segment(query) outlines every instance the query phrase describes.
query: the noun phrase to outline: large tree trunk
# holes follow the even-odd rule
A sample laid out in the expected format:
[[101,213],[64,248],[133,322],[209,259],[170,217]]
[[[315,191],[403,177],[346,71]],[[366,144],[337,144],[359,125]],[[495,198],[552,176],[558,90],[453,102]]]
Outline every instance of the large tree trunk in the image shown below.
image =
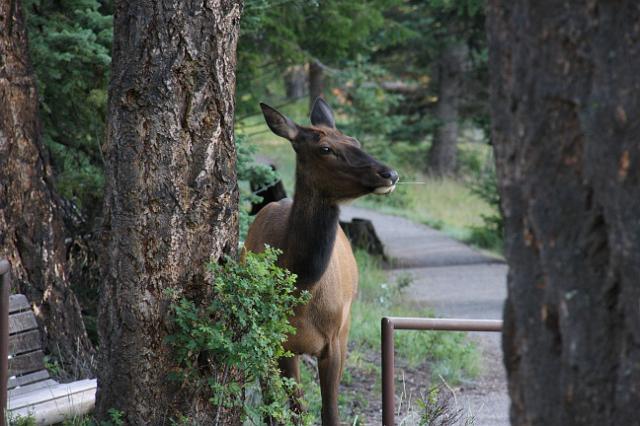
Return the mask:
[[309,109],[310,111],[315,100],[319,97],[323,97],[324,93],[325,83],[325,79],[324,66],[318,60],[314,59],[309,62],[309,70],[308,74],[309,84]]
[[[207,264],[227,254],[235,255],[238,243],[238,192],[236,176],[236,155],[233,137],[236,49],[242,0],[222,0],[216,2],[117,0],[115,14],[112,82],[110,86],[104,234],[105,246],[105,273],[101,297],[99,331],[101,346],[98,380],[97,413],[102,417],[111,407],[125,412],[127,424],[165,424],[179,412],[189,415],[196,424],[214,424],[215,408],[209,403],[210,391],[189,386],[178,389],[168,377],[175,362],[165,340],[171,326],[169,311],[171,298],[167,290],[202,302],[207,294]],[[217,424],[239,423],[239,410],[222,410]],[[202,368],[212,368],[212,378],[218,372],[210,365]]]
[[[25,293],[34,306],[34,310],[43,329],[46,346],[51,353],[59,355],[69,372],[83,375],[89,372],[92,349],[86,334],[77,300],[70,288],[66,272],[64,234],[61,204],[53,189],[52,174],[47,155],[41,140],[41,128],[38,113],[38,99],[33,71],[29,60],[26,31],[19,1],[0,0],[0,257],[7,257],[12,263],[16,286],[12,291]],[[72,372],[69,367],[81,370]]]
[[288,67],[284,75],[284,85],[287,99],[292,100],[296,100],[301,98],[305,95],[305,91],[307,78],[307,74],[304,66],[300,65]]
[[451,175],[455,172],[457,151],[459,110],[464,71],[468,60],[468,47],[462,43],[452,43],[446,47],[440,60],[438,68],[438,102],[436,106],[435,114],[438,124],[428,156],[428,172],[436,176]]
[[640,398],[640,219],[640,95],[640,4],[634,0],[581,2],[544,0],[490,0],[488,27],[492,84],[491,95],[493,134],[506,230],[506,255],[510,268],[503,343],[510,390],[512,423],[518,425],[640,425],[637,409]]

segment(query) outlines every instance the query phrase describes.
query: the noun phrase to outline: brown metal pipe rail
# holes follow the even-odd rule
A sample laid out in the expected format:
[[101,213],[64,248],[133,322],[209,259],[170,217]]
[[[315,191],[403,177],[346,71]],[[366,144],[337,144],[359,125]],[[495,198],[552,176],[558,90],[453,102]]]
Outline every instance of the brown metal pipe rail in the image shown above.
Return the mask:
[[0,285],[0,377],[0,405],[2,412],[0,418],[0,426],[6,426],[7,422],[7,397],[8,375],[8,352],[9,330],[9,297],[11,282],[11,264],[6,260],[2,259],[0,262],[0,275],[2,279]]
[[422,318],[384,317],[381,323],[382,381],[382,410],[383,426],[393,426],[395,422],[395,393],[394,370],[394,330],[431,330],[464,331],[495,332],[501,332],[503,323],[501,320],[450,319]]

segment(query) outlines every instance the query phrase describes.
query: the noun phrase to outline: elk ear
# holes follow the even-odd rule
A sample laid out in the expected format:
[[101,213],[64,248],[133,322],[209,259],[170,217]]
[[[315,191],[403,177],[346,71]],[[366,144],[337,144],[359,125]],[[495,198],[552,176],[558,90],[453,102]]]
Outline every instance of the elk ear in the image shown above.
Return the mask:
[[335,128],[335,121],[332,109],[323,98],[318,97],[314,102],[312,109],[311,108],[310,120],[313,125],[322,125],[326,126],[330,128]]
[[299,128],[291,119],[285,116],[273,108],[263,103],[260,103],[261,108],[266,122],[272,132],[279,136],[293,141],[299,133]]

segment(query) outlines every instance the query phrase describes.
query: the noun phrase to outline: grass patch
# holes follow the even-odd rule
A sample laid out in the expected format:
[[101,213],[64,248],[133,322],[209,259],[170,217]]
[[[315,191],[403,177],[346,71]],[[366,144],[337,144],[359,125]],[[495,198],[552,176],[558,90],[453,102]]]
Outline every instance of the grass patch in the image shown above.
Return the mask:
[[[432,312],[407,306],[404,302],[404,288],[411,282],[405,277],[400,277],[393,283],[388,282],[386,274],[382,269],[380,260],[362,251],[356,252],[360,275],[359,297],[352,307],[352,319],[350,337],[351,345],[357,350],[380,350],[380,321],[383,316],[405,316],[428,317],[433,316]],[[478,354],[474,344],[468,341],[464,333],[433,331],[404,331],[396,333],[396,351],[399,357],[405,359],[411,367],[415,367],[424,363],[430,363],[433,374],[442,376],[448,381],[455,383],[465,376],[475,376],[478,372]]]
[[493,211],[492,207],[485,201],[472,192],[468,184],[461,181],[448,178],[434,178],[419,173],[403,178],[401,173],[401,181],[424,182],[424,184],[415,184],[399,185],[397,191],[387,197],[365,197],[357,202],[357,205],[378,210],[384,213],[400,216],[429,226],[438,229],[459,240],[465,240],[469,238],[474,228],[483,226],[483,216],[490,215]]

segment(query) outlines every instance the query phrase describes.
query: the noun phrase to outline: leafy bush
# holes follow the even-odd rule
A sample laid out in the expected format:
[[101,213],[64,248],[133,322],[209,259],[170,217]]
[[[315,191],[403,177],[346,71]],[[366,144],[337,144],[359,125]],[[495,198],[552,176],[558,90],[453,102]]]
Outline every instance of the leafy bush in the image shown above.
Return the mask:
[[483,173],[483,171],[486,167],[487,159],[487,152],[486,145],[478,143],[459,143],[457,153],[457,172],[459,176],[477,176]]
[[[174,306],[176,332],[167,339],[174,351],[179,366],[174,374],[174,378],[192,386],[209,386],[212,396],[211,403],[217,406],[242,406],[244,402],[242,396],[252,382],[261,381],[267,385],[268,394],[263,396],[263,403],[256,407],[245,406],[245,415],[259,418],[268,415],[280,422],[291,424],[301,420],[288,406],[288,397],[294,394],[296,387],[294,381],[280,377],[277,361],[280,357],[292,355],[282,348],[288,334],[296,332],[287,319],[293,314],[293,308],[309,300],[307,291],[300,294],[296,291],[294,275],[276,265],[279,250],[269,248],[260,254],[247,253],[243,264],[228,258],[223,266],[215,264],[210,265],[213,276],[212,286],[213,300],[203,305],[182,297]],[[208,357],[213,364],[227,370],[232,369],[244,377],[245,383],[234,382],[232,378],[227,381],[217,381],[201,368],[202,356]]]

